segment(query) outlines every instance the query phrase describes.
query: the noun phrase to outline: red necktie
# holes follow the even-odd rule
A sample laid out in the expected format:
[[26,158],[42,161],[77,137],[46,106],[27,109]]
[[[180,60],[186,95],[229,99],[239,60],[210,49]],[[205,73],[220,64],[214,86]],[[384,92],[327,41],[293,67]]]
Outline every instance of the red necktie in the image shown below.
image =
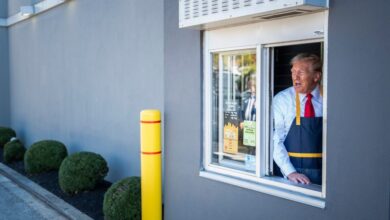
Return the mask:
[[315,117],[315,113],[313,105],[311,99],[312,101],[312,94],[310,93],[306,95],[307,99],[305,104],[305,108],[304,117]]

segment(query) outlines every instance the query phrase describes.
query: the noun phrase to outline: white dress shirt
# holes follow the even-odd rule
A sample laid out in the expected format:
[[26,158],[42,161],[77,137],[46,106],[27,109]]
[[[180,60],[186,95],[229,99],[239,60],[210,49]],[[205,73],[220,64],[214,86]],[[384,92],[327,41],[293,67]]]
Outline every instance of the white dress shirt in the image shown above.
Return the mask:
[[[273,156],[274,160],[279,167],[284,176],[287,176],[292,173],[297,171],[296,170],[290,161],[284,142],[290,129],[292,123],[296,116],[296,103],[295,99],[296,93],[294,87],[290,87],[276,94],[273,100],[273,110],[274,124],[273,143],[274,143]],[[322,117],[322,97],[320,94],[319,85],[310,93],[313,95],[312,99],[312,103],[314,108],[316,117]],[[305,116],[304,115],[305,105],[307,99],[305,94],[299,94],[301,109],[301,117]]]
[[248,101],[248,103],[246,107],[245,114],[245,120],[255,121],[256,119],[256,114],[252,114],[253,112],[253,108],[255,107],[255,103],[256,99],[255,96],[251,96]]

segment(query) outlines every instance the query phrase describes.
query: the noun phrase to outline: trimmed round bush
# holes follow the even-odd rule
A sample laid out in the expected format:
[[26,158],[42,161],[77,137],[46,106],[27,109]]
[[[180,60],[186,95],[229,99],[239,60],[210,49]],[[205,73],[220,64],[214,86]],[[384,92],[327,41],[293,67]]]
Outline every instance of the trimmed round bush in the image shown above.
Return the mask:
[[11,141],[6,144],[5,145],[3,151],[3,158],[5,163],[9,163],[13,161],[19,161],[23,159],[24,154],[26,150],[23,144],[18,140],[13,140],[15,141]]
[[108,168],[107,163],[104,158],[100,155],[95,153],[89,152],[80,152],[71,155],[64,159],[60,167],[59,172],[59,185],[63,192],[71,194],[76,194],[79,192],[94,189],[98,182],[104,179],[108,172]]
[[0,127],[0,147],[4,147],[5,144],[9,142],[12,137],[16,137],[16,134],[14,130],[10,128],[4,127]]
[[40,173],[49,171],[54,170],[58,170],[63,160],[67,155],[67,150],[64,144],[60,142],[52,140],[44,140],[35,143],[27,150],[24,156],[24,163],[26,172],[31,174],[36,173]]
[[114,220],[118,219],[125,220],[141,220],[141,188],[140,177],[128,177],[113,184],[107,191],[104,196],[103,209],[104,216],[106,220]]

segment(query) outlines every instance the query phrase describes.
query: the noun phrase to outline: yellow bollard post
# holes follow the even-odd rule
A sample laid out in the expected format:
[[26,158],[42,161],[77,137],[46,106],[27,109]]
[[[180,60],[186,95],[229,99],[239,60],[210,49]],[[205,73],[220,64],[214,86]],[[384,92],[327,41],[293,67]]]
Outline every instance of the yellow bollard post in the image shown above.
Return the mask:
[[141,142],[141,194],[142,216],[143,220],[162,220],[162,202],[161,157],[161,118],[159,110],[143,110],[140,115],[141,119],[140,124],[141,132],[140,130]]

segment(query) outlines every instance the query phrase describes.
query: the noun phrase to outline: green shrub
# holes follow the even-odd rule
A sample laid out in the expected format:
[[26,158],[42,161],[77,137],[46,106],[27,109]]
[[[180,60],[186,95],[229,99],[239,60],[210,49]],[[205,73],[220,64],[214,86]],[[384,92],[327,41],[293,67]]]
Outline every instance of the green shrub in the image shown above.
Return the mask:
[[67,150],[64,144],[60,142],[52,140],[44,140],[35,143],[27,150],[24,156],[24,160],[25,170],[28,173],[40,173],[52,170],[57,170],[60,166],[63,160],[67,155]]
[[62,163],[60,167],[59,174],[59,184],[62,190],[67,193],[76,193],[87,190],[91,190],[95,188],[96,184],[100,181],[104,179],[108,172],[108,168],[107,164],[105,160],[101,155],[90,152],[80,152],[71,155],[66,158]]
[[23,159],[24,154],[26,150],[22,143],[18,140],[13,140],[15,141],[11,141],[6,144],[5,145],[3,151],[3,158],[5,163],[9,163],[13,161],[18,161]]
[[113,184],[107,191],[104,196],[103,208],[103,212],[106,220],[114,220],[118,219],[125,220],[141,220],[141,185],[139,177],[128,177]]
[[9,142],[12,137],[16,137],[16,134],[14,130],[10,128],[4,127],[0,127],[0,147],[2,147],[8,142]]

